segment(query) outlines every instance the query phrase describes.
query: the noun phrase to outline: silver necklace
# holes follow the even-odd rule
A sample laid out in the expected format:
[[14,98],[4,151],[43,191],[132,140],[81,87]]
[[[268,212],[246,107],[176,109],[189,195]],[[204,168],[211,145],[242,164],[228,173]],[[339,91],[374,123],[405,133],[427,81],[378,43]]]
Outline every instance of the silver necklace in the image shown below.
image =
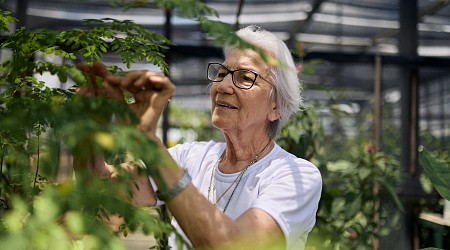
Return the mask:
[[[219,197],[220,198],[215,199],[216,189],[216,183],[215,174],[217,170],[219,164],[223,157],[225,153],[221,155],[214,165],[212,172],[208,189],[208,193],[207,197],[209,201],[210,200],[210,196],[211,194],[213,200],[213,204],[216,205],[225,194],[230,190],[232,186],[236,183],[232,192],[223,210],[224,213],[230,203],[233,196],[244,174],[248,168],[259,160],[259,158],[266,149],[270,143],[271,141],[270,139],[269,141],[264,147],[254,158],[243,170],[241,170],[239,174],[230,185]],[[212,190],[212,195],[211,193]],[[213,181],[214,178],[214,182]]]

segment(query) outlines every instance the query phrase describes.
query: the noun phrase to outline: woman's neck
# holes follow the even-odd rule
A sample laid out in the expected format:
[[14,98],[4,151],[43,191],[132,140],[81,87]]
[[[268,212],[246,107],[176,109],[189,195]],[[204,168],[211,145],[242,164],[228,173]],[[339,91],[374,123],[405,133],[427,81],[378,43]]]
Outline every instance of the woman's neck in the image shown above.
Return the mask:
[[258,137],[252,140],[243,140],[239,137],[235,137],[234,140],[229,136],[225,136],[226,144],[226,149],[220,160],[219,164],[219,168],[221,172],[226,173],[233,173],[241,171],[247,167],[253,162],[258,161],[271,151],[274,145],[274,144],[267,135],[265,136]]

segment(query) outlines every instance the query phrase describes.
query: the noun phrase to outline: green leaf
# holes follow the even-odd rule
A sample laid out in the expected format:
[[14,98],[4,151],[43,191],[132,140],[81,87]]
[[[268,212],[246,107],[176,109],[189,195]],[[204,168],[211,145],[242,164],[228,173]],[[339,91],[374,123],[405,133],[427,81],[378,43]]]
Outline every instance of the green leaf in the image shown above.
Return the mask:
[[73,80],[73,81],[79,85],[85,84],[87,81],[87,79],[85,75],[81,71],[76,68],[73,67],[68,69],[68,72]]
[[424,172],[430,179],[433,185],[441,196],[446,199],[450,201],[450,167],[449,163],[442,160],[438,159],[432,155],[427,151],[423,150],[420,154],[419,160],[423,167]]
[[76,234],[80,234],[84,231],[85,227],[83,220],[83,218],[81,214],[77,212],[70,212],[72,213],[67,213],[65,217],[65,221],[68,228],[71,232]]
[[360,194],[356,196],[353,201],[351,201],[350,205],[346,211],[346,216],[347,218],[351,218],[355,216],[360,210],[361,212],[362,196],[361,194]]
[[331,210],[332,208],[332,215],[336,215],[340,213],[345,207],[346,203],[346,201],[345,199],[341,197],[338,197],[333,200]]
[[364,167],[360,169],[359,168],[358,175],[360,179],[361,180],[365,180],[368,176],[372,174],[372,171],[366,167]]
[[63,83],[67,82],[67,73],[63,70],[59,70],[61,71],[58,71],[57,75],[60,81]]
[[431,181],[425,174],[421,174],[419,178],[419,183],[420,181],[421,186],[425,192],[429,194],[433,192],[434,188],[433,189],[433,185]]
[[383,186],[388,192],[396,205],[399,209],[399,210],[403,212],[404,210],[403,204],[401,202],[397,193],[395,189],[391,184],[387,182],[383,179],[378,179],[379,184]]

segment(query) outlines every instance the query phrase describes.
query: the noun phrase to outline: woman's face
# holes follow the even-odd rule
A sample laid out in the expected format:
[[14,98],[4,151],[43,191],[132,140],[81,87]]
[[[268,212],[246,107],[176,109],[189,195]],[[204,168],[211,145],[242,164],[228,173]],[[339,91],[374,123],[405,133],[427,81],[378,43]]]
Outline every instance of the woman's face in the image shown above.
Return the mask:
[[214,82],[211,87],[212,111],[212,124],[223,131],[243,133],[255,133],[265,132],[269,122],[279,119],[279,115],[276,109],[276,103],[274,99],[270,97],[273,86],[263,79],[269,80],[268,67],[259,56],[257,52],[250,50],[245,50],[233,49],[222,64],[230,70],[246,69],[251,70],[259,74],[256,79],[255,84],[249,89],[241,89],[236,87],[232,81],[232,76],[230,72],[221,82]]

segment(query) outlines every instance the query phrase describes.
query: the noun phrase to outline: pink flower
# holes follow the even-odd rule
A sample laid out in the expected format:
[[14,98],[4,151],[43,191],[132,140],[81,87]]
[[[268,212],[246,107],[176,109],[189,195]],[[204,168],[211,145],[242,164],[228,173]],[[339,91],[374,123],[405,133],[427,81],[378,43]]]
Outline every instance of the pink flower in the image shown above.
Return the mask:
[[372,144],[368,144],[366,147],[367,152],[371,154],[375,153],[375,149]]
[[296,67],[297,74],[301,74],[302,72],[302,64],[299,63],[295,65]]
[[353,239],[355,239],[358,235],[358,233],[357,232],[353,230],[351,233],[351,236],[349,236]]

